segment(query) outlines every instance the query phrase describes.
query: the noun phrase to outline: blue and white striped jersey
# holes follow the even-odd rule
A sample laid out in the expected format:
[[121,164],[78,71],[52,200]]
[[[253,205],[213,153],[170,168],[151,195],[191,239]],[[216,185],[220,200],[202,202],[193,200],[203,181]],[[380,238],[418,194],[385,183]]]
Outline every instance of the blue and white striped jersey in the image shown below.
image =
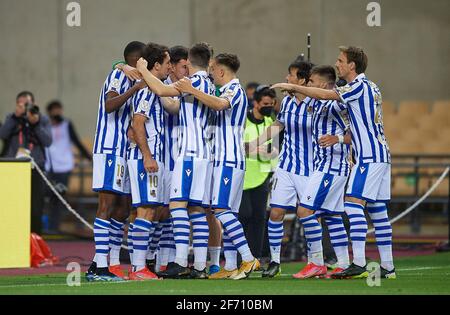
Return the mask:
[[[171,171],[174,171],[175,160],[178,154],[177,139],[178,134],[177,130],[178,126],[178,115],[173,115],[163,109],[164,115],[164,137],[165,135],[164,143],[165,151],[164,155],[165,157],[164,164],[165,168]],[[169,77],[163,82],[168,85],[173,83]]]
[[[179,157],[184,156],[196,157],[200,159],[212,160],[211,143],[210,144],[211,133],[210,129],[211,117],[216,115],[213,111],[189,94],[185,94],[180,97],[179,125],[178,132],[178,137]],[[206,71],[199,71],[190,77],[193,87],[202,91],[208,94],[214,95],[215,89],[214,85],[210,80]]]
[[245,149],[243,141],[245,120],[248,101],[245,93],[238,79],[234,79],[220,88],[220,97],[227,99],[230,104],[230,108],[217,112],[214,136],[214,165],[219,166],[224,165],[245,170]]
[[375,162],[385,162],[390,163],[391,159],[388,145],[384,133],[382,106],[382,99],[380,91],[377,85],[367,79],[364,73],[361,73],[351,82],[344,86],[335,89],[343,103],[347,105],[350,119],[350,126],[352,134],[352,145],[355,151],[355,157],[358,162],[366,163]]
[[129,80],[122,71],[116,69],[109,74],[103,85],[99,99],[99,107],[97,119],[97,123],[94,141],[93,152],[95,154],[113,154],[118,156],[125,157],[128,142],[126,133],[130,123],[131,111],[131,98],[117,110],[108,114],[105,107],[106,99],[107,94],[112,91],[121,95],[134,85],[134,81]]
[[336,144],[333,146],[325,148],[319,146],[319,139],[325,135],[344,135],[349,126],[346,106],[335,101],[322,101],[316,100],[313,106],[312,129],[314,156],[314,170],[334,175],[343,176],[348,176],[350,170],[348,161],[349,149],[349,145],[343,144]]
[[[145,126],[146,136],[148,145],[154,159],[164,164],[165,145],[164,138],[164,121],[163,110],[160,97],[155,94],[147,87],[138,91],[133,97],[134,115],[144,115],[147,119]],[[131,143],[128,159],[134,160],[143,158],[140,150],[136,144]]]
[[279,156],[279,162],[278,167],[289,172],[304,176],[309,176],[313,170],[313,158],[312,135],[311,122],[312,124],[312,107],[314,100],[308,97],[299,104],[297,99],[288,95],[282,100],[281,109],[276,119],[284,125],[284,139]]

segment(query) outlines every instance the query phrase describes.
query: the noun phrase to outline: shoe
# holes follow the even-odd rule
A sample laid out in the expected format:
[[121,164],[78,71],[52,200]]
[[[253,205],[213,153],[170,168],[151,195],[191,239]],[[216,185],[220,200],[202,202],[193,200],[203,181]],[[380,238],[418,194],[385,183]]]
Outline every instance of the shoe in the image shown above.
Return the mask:
[[118,277],[124,279],[124,280],[128,280],[123,271],[120,265],[115,265],[113,266],[109,266],[109,271]]
[[220,266],[216,265],[211,265],[209,268],[209,275],[212,275],[220,271]]
[[156,261],[157,260],[154,259],[150,260],[146,260],[146,265],[147,269],[153,273],[155,273]]
[[242,262],[237,275],[230,277],[231,279],[236,280],[244,279],[248,277],[252,271],[256,270],[256,269],[260,268],[260,264],[259,260],[255,258],[255,259],[249,262]]
[[381,278],[390,279],[396,279],[396,277],[395,268],[390,271],[380,266],[380,274]]
[[160,266],[159,272],[165,271],[167,268],[167,267],[165,264],[164,266]]
[[152,272],[146,267],[144,267],[144,268],[138,271],[134,272],[131,273],[129,277],[131,281],[132,280],[159,280],[158,276]]
[[280,264],[272,261],[269,265],[267,269],[264,272],[263,270],[262,277],[265,278],[272,278],[277,277],[281,275],[281,269]]
[[331,279],[333,274],[341,272],[345,269],[338,267],[330,271],[328,271],[324,277],[326,279]]
[[204,269],[200,271],[192,267],[191,270],[191,272],[189,276],[190,279],[208,279],[208,275],[205,267]]
[[334,273],[331,277],[334,279],[341,279],[352,278],[354,279],[367,278],[369,274],[367,270],[366,271],[366,266],[362,267],[352,263],[349,267],[341,272]]
[[327,271],[327,267],[325,265],[321,266],[316,265],[313,263],[308,263],[302,270],[292,276],[297,279],[305,279],[315,277],[320,277],[326,275]]
[[110,272],[108,267],[103,267],[105,268],[97,268],[96,275],[96,276],[93,281],[116,282],[124,281],[125,280],[121,278]]
[[85,275],[86,280],[89,282],[95,281],[96,276],[97,277],[96,273],[97,267],[96,262],[92,262],[90,266],[86,272]]
[[190,277],[191,272],[190,268],[186,267],[182,267],[182,266],[176,263],[171,263],[173,264],[168,265],[166,270],[158,273],[158,276],[163,278],[176,279],[186,279]]
[[228,279],[237,275],[238,274],[238,270],[236,267],[236,269],[229,271],[225,269],[221,269],[221,270],[209,276],[209,279],[217,280],[220,279]]

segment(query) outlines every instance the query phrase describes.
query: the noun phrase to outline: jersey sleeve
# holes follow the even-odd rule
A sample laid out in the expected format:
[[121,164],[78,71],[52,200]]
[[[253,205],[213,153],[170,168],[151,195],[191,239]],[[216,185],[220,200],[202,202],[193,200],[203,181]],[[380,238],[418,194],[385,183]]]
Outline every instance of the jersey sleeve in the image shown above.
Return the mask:
[[232,86],[231,86],[224,91],[219,97],[225,99],[229,102],[230,106],[230,110],[231,109],[235,106],[239,105],[241,101],[242,95],[243,97],[243,91],[236,85]]
[[291,97],[287,96],[285,97],[284,97],[281,104],[279,113],[277,115],[277,121],[278,121],[284,125],[285,123],[284,112],[286,109],[287,103],[289,103],[290,98]]
[[106,89],[106,93],[113,92],[118,93],[116,94],[121,94],[120,92],[128,79],[127,78],[123,72],[117,69],[116,69],[112,72],[111,79]]
[[150,114],[152,106],[154,102],[156,95],[147,89],[145,90],[147,91],[142,92],[142,97],[138,91],[138,97],[137,97],[134,102],[134,107],[135,109],[134,113],[137,114],[145,116],[147,119],[150,118]]
[[358,99],[363,91],[363,83],[360,81],[356,81],[348,84],[344,86],[338,87],[334,89],[344,104],[347,104],[353,100]]
[[350,124],[348,116],[348,111],[347,107],[343,104],[338,102],[333,102],[331,106],[331,113],[333,117],[333,118],[341,128],[345,131],[349,129],[350,128]]

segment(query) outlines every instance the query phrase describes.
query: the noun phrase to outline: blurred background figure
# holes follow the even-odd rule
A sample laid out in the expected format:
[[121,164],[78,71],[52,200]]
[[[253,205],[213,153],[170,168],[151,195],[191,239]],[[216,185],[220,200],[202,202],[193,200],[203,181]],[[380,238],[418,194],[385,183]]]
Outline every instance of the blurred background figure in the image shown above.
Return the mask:
[[258,138],[273,121],[272,116],[276,99],[276,93],[266,85],[260,85],[255,89],[253,103],[253,108],[248,110],[244,137],[246,145],[246,171],[244,181],[244,189],[239,214],[239,220],[242,224],[251,251],[259,260],[263,255],[263,245],[265,237],[266,225],[267,202],[270,190],[270,178],[273,171],[274,161],[278,155],[278,150],[271,143],[254,148],[249,148],[248,143]]
[[[78,150],[81,158],[92,161],[92,156],[81,142],[79,138],[72,122],[63,116],[63,106],[61,102],[57,100],[53,100],[47,106],[47,111],[51,124],[51,132],[53,141],[50,147],[46,149],[46,161],[45,168],[48,174],[49,179],[52,181],[59,192],[64,195],[67,190],[70,175],[75,165],[75,161],[72,146],[73,144]],[[63,206],[54,193],[50,191],[49,200],[48,214],[44,215],[43,221],[49,223],[44,225],[48,233],[57,233],[59,230],[60,218],[64,210]]]
[[253,108],[253,103],[254,93],[257,87],[261,85],[257,82],[252,81],[252,82],[247,83],[245,90],[247,98],[248,98],[248,107],[249,109]]
[[[30,155],[38,166],[43,170],[45,163],[45,148],[50,146],[52,142],[52,137],[49,118],[41,113],[39,108],[35,103],[35,99],[33,93],[26,91],[22,91],[16,97],[16,102],[15,111],[7,115],[3,125],[0,128],[0,138],[4,140],[6,145],[4,157],[12,158]],[[41,220],[44,203],[43,193],[45,185],[37,171],[33,168],[31,182],[31,231],[40,234],[41,232]]]

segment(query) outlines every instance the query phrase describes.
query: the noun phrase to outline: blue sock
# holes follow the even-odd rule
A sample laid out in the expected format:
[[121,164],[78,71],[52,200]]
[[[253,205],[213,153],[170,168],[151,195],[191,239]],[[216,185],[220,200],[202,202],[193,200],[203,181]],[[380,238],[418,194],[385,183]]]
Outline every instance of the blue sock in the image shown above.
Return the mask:
[[279,264],[280,260],[281,244],[284,233],[284,230],[283,221],[278,222],[270,220],[269,218],[268,225],[268,233],[270,249],[271,257],[271,261],[275,262]]
[[366,265],[365,248],[366,238],[368,227],[366,219],[364,213],[364,206],[356,203],[350,202],[345,202],[344,205],[346,214],[347,214],[350,224],[350,237],[352,244],[353,259],[353,263],[359,266],[363,267]]
[[323,255],[322,240],[322,228],[316,216],[314,214],[300,219],[299,220],[303,225],[308,248],[310,252],[311,258],[311,262],[316,265],[320,266],[324,265]]
[[134,223],[133,232],[133,271],[135,272],[145,268],[146,264],[146,256],[151,236],[154,230],[154,226],[152,222],[141,218],[137,218]]
[[176,249],[176,255],[175,262],[183,267],[187,267],[188,263],[189,240],[190,236],[190,224],[189,219],[188,212],[187,208],[176,208],[171,210],[171,214],[173,223],[173,227],[174,237]]
[[99,218],[95,218],[94,225],[94,234],[95,248],[97,268],[103,268],[108,267],[108,263],[107,258],[109,251],[109,236],[110,222]]
[[149,245],[149,250],[148,248],[146,259],[149,260],[154,260],[156,255],[156,253],[160,240],[162,233],[162,224],[158,222],[152,222],[155,227],[155,229]]
[[208,247],[209,232],[209,228],[205,213],[190,214],[190,219],[193,229],[193,239],[194,261],[194,268],[199,271],[205,270],[206,266]]
[[341,216],[335,216],[331,217],[324,217],[326,224],[327,224],[331,242],[337,258],[339,267],[345,269],[349,266],[348,238],[348,236]]
[[376,241],[380,256],[381,262],[381,266],[389,271],[395,268],[394,267],[392,249],[392,229],[391,224],[389,220],[386,203],[381,202],[381,203],[367,203],[367,209],[372,222],[375,229],[375,235]]

